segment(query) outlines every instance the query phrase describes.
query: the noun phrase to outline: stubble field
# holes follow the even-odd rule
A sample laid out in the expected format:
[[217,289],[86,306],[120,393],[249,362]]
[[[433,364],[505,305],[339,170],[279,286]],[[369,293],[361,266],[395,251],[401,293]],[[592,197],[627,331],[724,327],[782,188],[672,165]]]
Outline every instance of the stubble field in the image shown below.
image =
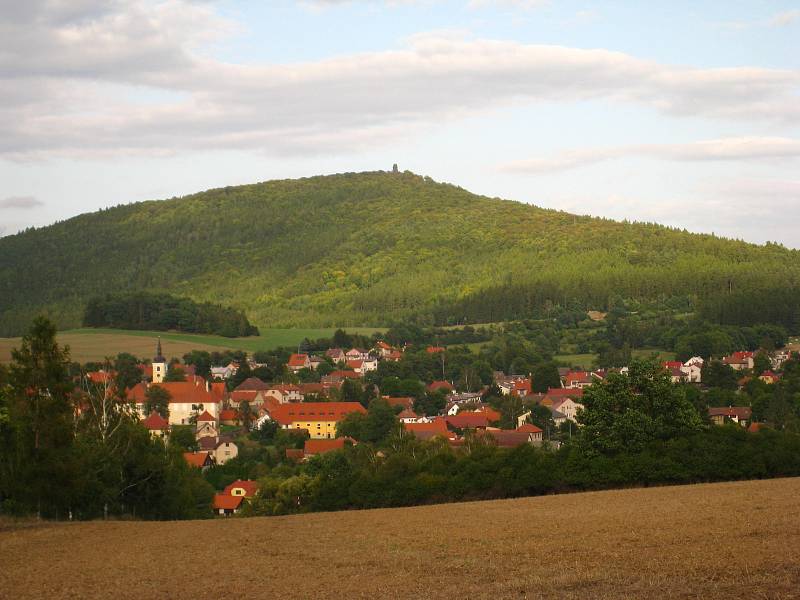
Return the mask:
[[69,524],[0,525],[0,598],[219,598],[224,597],[311,598],[800,598],[800,479],[776,480],[628,490],[398,509],[301,515],[288,517],[164,523],[108,522]]

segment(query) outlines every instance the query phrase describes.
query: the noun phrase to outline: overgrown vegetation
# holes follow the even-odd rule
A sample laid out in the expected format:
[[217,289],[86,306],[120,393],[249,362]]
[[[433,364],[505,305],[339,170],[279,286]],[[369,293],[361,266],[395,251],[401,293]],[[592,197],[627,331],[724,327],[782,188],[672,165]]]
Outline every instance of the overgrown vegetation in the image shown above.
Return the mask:
[[165,294],[156,294],[142,292],[109,294],[89,300],[83,316],[83,326],[92,327],[140,330],[176,331],[190,333],[203,333],[231,337],[244,337],[259,334],[258,328],[252,326],[242,311],[209,303],[198,303],[186,298],[178,298]]
[[[529,318],[553,318],[566,308],[608,310],[616,299],[674,302],[688,312],[732,291],[744,295],[797,282],[800,269],[797,252],[772,244],[759,246],[647,224],[631,224],[571,215],[514,202],[476,196],[460,188],[409,173],[397,174],[377,172],[271,182],[219,189],[177,199],[120,206],[0,239],[0,335],[14,335],[43,310],[62,327],[77,326],[87,301],[108,291],[168,293],[244,309],[253,322],[267,326],[376,326],[398,321],[426,324],[476,323]],[[800,295],[786,296],[792,308],[798,306]],[[92,244],[86,244],[81,232],[92,231]]]

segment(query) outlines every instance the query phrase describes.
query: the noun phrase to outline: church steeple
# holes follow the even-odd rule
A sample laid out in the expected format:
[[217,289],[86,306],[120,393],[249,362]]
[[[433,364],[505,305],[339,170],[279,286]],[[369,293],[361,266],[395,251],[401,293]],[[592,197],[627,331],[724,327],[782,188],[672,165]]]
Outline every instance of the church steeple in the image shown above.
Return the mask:
[[158,362],[159,363],[165,363],[166,359],[163,357],[160,336],[158,338],[157,345],[157,349],[156,356],[153,361],[154,363]]
[[158,337],[156,357],[152,360],[152,379],[153,383],[159,383],[163,382],[166,375],[167,367],[167,361],[164,357],[162,351],[161,341]]

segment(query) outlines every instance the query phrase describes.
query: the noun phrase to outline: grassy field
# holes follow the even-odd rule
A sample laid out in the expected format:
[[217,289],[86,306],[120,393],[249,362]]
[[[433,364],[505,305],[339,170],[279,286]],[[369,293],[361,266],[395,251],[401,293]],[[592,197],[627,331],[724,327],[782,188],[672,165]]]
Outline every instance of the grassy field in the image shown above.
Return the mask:
[[[140,357],[150,357],[155,351],[156,338],[160,336],[163,342],[164,353],[168,358],[179,357],[193,349],[212,351],[223,349],[240,349],[248,352],[273,349],[280,346],[296,346],[305,338],[314,339],[333,336],[334,328],[309,329],[273,329],[261,328],[261,335],[256,337],[239,338],[166,332],[99,329],[79,329],[60,332],[58,337],[61,344],[69,344],[73,360],[81,362],[97,360],[123,352],[128,352]],[[0,338],[0,362],[9,362],[11,348],[19,346],[19,338]],[[348,332],[370,335],[380,329],[370,328],[347,328]]]
[[[592,368],[594,362],[597,358],[596,354],[587,353],[589,354],[573,354],[555,355],[555,359],[570,366],[577,366],[586,369]],[[674,353],[660,349],[648,348],[650,349],[634,349],[632,352],[632,358],[649,358],[654,354],[658,355],[659,360],[665,361],[670,360],[674,360]]]
[[397,509],[313,514],[286,517],[162,523],[104,522],[0,527],[0,596],[17,599],[50,598],[167,598],[216,599],[221,597],[320,598],[796,598],[800,592],[800,478],[614,491]]

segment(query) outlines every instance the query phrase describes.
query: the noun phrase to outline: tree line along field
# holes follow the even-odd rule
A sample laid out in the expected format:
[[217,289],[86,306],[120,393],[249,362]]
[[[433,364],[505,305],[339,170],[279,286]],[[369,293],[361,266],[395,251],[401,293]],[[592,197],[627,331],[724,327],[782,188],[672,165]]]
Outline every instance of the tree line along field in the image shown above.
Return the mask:
[[[79,362],[98,361],[122,352],[127,352],[139,357],[149,357],[154,351],[156,338],[160,337],[165,342],[164,349],[169,357],[180,357],[192,350],[218,351],[227,349],[242,350],[250,353],[260,350],[270,350],[280,347],[288,347],[297,346],[304,338],[315,339],[332,336],[335,328],[293,329],[276,329],[262,328],[260,336],[237,338],[167,332],[84,328],[59,332],[58,339],[60,344],[70,346],[71,359]],[[12,348],[19,347],[20,338],[0,338],[0,363],[10,362]],[[348,328],[348,332],[369,335],[378,330],[373,328]]]
[[282,517],[178,522],[0,523],[0,590],[10,598],[74,597],[159,598],[216,598],[235,595],[293,598],[539,598],[792,598],[800,594],[800,478],[609,491],[518,499],[376,510],[310,514]]

